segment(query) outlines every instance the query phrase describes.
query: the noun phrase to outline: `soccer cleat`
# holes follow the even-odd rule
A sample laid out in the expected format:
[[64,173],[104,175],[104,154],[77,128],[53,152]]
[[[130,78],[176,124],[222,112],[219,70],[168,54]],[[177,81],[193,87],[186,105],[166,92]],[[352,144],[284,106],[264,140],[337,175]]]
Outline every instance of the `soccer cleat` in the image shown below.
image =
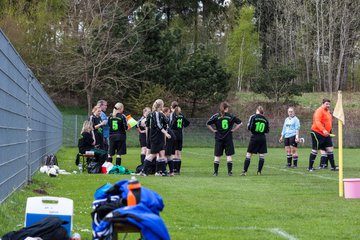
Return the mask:
[[228,172],[228,176],[232,176],[232,172]]
[[258,170],[257,175],[261,175],[261,172],[259,171]]
[[310,172],[316,171],[315,170],[315,168],[311,167],[313,168],[310,168],[306,169]]
[[335,168],[330,168],[331,171],[339,171],[338,167],[333,167]]
[[218,174],[219,173],[215,172],[214,171],[213,176],[218,176]]
[[141,171],[138,175],[141,176],[147,176],[147,174],[145,174],[145,173]]
[[161,176],[163,175],[159,172],[157,172],[156,171],[155,176]]
[[170,173],[169,174],[170,177],[174,177],[176,175],[173,173],[174,172]]
[[241,176],[246,176],[246,171],[242,171]]
[[293,165],[292,168],[297,168],[297,166],[295,165]]

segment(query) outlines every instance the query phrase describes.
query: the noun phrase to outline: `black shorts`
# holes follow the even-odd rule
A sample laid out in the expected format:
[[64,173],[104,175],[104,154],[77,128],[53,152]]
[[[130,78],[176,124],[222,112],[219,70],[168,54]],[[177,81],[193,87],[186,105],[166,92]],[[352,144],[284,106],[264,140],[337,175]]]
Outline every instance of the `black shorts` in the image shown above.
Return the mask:
[[227,156],[231,156],[235,154],[234,146],[232,138],[227,138],[220,140],[216,139],[215,141],[215,145],[214,156],[222,156],[223,154],[224,149],[225,151],[225,155]]
[[256,135],[257,134],[253,134],[250,139],[249,146],[248,144],[247,152],[251,153],[256,154],[258,153],[263,154],[267,153],[267,144],[266,137],[264,134],[260,134]]
[[175,140],[170,139],[166,139],[165,142],[166,142],[165,145],[165,154],[166,156],[170,156],[175,154],[174,141]]
[[109,150],[109,155],[113,156],[113,155],[117,154],[118,155],[125,155],[126,153],[126,135],[122,134],[111,134],[109,138],[110,143]]
[[162,132],[158,132],[158,133],[151,136],[150,141],[150,145],[151,154],[156,154],[165,149],[165,137],[163,133]]
[[311,131],[312,147],[312,149],[317,150],[326,150],[327,147],[333,147],[333,145],[332,140],[330,136],[323,136],[317,132]]
[[297,142],[295,140],[296,136],[291,136],[293,137],[285,138],[284,143],[285,147],[288,146],[298,147],[297,146]]
[[125,155],[127,153],[126,148],[126,141],[124,140],[115,141],[111,141],[111,138],[110,140],[110,145],[109,154],[112,156],[116,154],[119,155]]
[[147,147],[146,134],[144,133],[140,133],[139,136],[140,147]]
[[183,145],[183,140],[181,139],[176,139],[174,142],[174,146],[175,150],[182,151]]
[[175,136],[174,143],[175,150],[182,151],[183,145],[183,137],[182,130],[177,130],[175,131],[174,132]]
[[146,137],[146,145],[147,149],[151,149],[151,143],[149,135]]

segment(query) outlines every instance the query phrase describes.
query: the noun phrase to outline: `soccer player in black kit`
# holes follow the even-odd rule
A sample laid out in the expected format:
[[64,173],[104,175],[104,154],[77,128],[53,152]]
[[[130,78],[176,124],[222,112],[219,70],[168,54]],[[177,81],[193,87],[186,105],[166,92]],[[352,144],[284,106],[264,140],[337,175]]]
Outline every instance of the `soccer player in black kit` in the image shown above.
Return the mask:
[[269,123],[263,114],[264,114],[263,106],[258,106],[256,110],[256,114],[251,115],[247,126],[248,130],[252,133],[248,147],[244,164],[244,168],[241,175],[245,177],[249,167],[252,154],[255,154],[259,153],[259,161],[258,166],[257,175],[261,175],[261,173],[264,163],[264,157],[267,152],[267,145],[265,133],[269,133]]
[[124,109],[124,105],[121,103],[116,103],[113,110],[113,114],[108,118],[108,124],[110,128],[110,134],[109,138],[110,144],[108,162],[112,162],[112,158],[116,153],[116,165],[121,165],[121,156],[126,154],[127,151],[126,146],[126,131],[128,128],[126,117],[123,113]]
[[145,176],[149,173],[148,169],[153,159],[159,154],[159,156],[156,160],[156,175],[161,176],[165,173],[166,167],[165,150],[164,152],[165,141],[165,137],[169,139],[171,138],[170,134],[166,131],[167,123],[165,115],[162,112],[164,105],[163,100],[157,99],[154,103],[152,108],[152,112],[148,115],[146,124],[149,129],[149,133],[148,138],[150,141],[150,154],[145,158],[144,163],[144,170],[139,174]]
[[151,111],[152,110],[148,107],[145,107],[143,110],[143,116],[139,119],[137,124],[136,127],[138,129],[139,135],[139,141],[141,149],[141,158],[140,156],[141,164],[145,163],[144,162],[145,156],[150,153],[150,149],[147,148],[146,131],[146,126],[145,122],[148,115]]
[[[214,162],[214,176],[218,176],[218,172],[220,160],[220,158],[223,154],[224,149],[227,157],[227,161],[228,175],[232,177],[232,156],[235,153],[232,133],[238,129],[242,124],[241,120],[232,114],[228,113],[229,107],[230,105],[226,102],[222,102],[219,108],[220,112],[213,115],[206,123],[209,130],[215,133],[215,139]],[[215,129],[211,126],[215,124]]]
[[180,174],[181,166],[181,160],[182,158],[181,153],[183,145],[183,129],[187,127],[190,123],[188,119],[182,114],[181,109],[176,101],[171,102],[171,108],[172,112],[169,119],[169,126],[174,134],[175,136],[173,140],[174,142],[173,144],[175,149],[175,153],[173,156],[174,171],[176,174]]

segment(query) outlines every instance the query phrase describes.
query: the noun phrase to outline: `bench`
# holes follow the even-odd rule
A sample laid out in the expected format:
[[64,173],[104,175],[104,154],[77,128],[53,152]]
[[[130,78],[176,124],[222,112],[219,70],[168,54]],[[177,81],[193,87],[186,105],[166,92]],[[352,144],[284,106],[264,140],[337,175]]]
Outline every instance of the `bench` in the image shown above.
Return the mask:
[[127,237],[128,233],[140,233],[140,229],[137,227],[133,225],[121,223],[114,223],[113,228],[112,239],[114,240],[118,240],[118,234],[121,233],[125,233],[124,237],[122,238],[125,239]]
[[94,152],[92,152],[86,151],[88,152],[83,153],[85,154],[79,153],[79,156],[81,159],[83,171],[84,171],[85,168],[86,170],[87,163],[86,159],[94,159],[95,157],[95,156]]

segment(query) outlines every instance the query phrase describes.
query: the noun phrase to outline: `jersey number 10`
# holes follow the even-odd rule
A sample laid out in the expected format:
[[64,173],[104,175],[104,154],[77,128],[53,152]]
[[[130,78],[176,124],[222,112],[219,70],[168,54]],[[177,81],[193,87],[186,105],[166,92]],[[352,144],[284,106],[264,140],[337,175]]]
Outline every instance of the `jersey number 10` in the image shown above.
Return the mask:
[[265,129],[265,123],[261,122],[256,122],[255,125],[255,132],[263,133]]

